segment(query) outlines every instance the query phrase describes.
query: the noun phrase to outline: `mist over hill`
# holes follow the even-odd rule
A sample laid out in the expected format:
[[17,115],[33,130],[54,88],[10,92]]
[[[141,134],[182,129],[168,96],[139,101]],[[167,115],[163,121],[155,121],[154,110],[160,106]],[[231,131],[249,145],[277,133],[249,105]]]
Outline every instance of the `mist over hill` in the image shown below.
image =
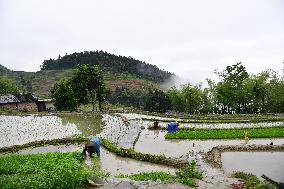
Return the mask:
[[156,82],[163,82],[171,77],[173,74],[167,71],[161,70],[157,66],[146,63],[139,60],[134,59],[131,57],[119,56],[102,51],[85,51],[83,52],[75,53],[63,56],[59,56],[57,59],[53,59],[45,60],[41,66],[41,70],[56,70],[69,69],[73,68],[77,65],[80,64],[99,65],[103,71],[109,71],[115,73],[122,73],[135,75],[141,78],[149,80]]

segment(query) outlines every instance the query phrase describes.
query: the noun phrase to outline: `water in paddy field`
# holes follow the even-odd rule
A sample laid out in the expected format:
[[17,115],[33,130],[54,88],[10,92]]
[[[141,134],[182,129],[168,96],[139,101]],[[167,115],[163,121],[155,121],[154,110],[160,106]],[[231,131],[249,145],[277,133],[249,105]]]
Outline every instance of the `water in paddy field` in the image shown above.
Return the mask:
[[139,138],[135,145],[134,150],[144,153],[159,154],[164,154],[168,157],[173,157],[178,158],[183,155],[187,154],[189,152],[206,152],[210,151],[214,147],[220,145],[254,145],[252,144],[261,145],[259,144],[265,145],[270,144],[271,141],[273,141],[274,145],[280,145],[284,144],[284,138],[272,139],[255,139],[249,140],[246,144],[244,140],[238,139],[229,139],[223,140],[225,139],[215,140],[166,140],[164,136],[166,135],[167,131],[163,130],[152,130],[144,129],[141,133]]
[[[105,170],[111,173],[112,175],[127,174],[142,172],[157,171],[164,171],[172,173],[176,172],[175,171],[175,169],[167,166],[159,165],[151,163],[139,161],[132,159],[128,158],[124,158],[117,156],[113,153],[109,152],[103,148],[101,148],[101,157],[99,160],[99,165],[103,171],[104,170]],[[22,150],[21,150],[17,153],[22,154],[33,154],[37,153],[58,152],[70,152],[77,151],[82,152],[84,145],[85,144],[71,144],[69,145],[50,145],[42,147],[29,148]],[[92,162],[91,163],[89,158],[86,158],[86,162],[87,166],[90,166]]]
[[174,173],[176,169],[167,166],[154,164],[152,163],[147,162],[139,161],[129,158],[124,158],[117,156],[112,153],[107,151],[104,149],[102,149],[102,156],[100,161],[101,167],[104,170],[110,171],[112,175],[127,174],[143,172],[159,171],[163,171],[167,172]]
[[[86,137],[93,136],[98,134],[121,147],[132,148],[136,151],[144,153],[157,154],[163,154],[169,157],[179,158],[192,152],[207,152],[217,145],[251,145],[256,144],[268,145],[272,140],[275,146],[284,144],[284,138],[274,139],[253,139],[246,142],[240,139],[218,140],[166,140],[164,137],[167,132],[166,130],[148,130],[147,128],[153,125],[153,121],[143,121],[141,115],[137,114],[105,114],[101,115],[97,114],[69,114],[71,115],[56,116],[52,115],[48,116],[28,115],[30,116],[6,116],[0,115],[0,148],[13,145],[18,145],[39,140],[46,140],[57,139],[82,135]],[[100,165],[103,170],[105,169],[113,175],[134,173],[148,171],[168,171],[172,173],[175,171],[174,169],[164,166],[138,161],[132,159],[119,157],[103,149],[102,149],[100,161]],[[18,153],[43,153],[51,151],[57,151],[61,152],[68,151],[82,151],[84,144],[75,144],[71,145],[48,146],[33,148],[22,150]],[[192,127],[209,128],[246,127],[272,126],[283,125],[283,122],[271,122],[269,123],[243,124],[244,123],[224,124],[185,124],[181,123],[182,126]],[[258,166],[267,169],[268,163],[263,162]],[[159,122],[159,126],[166,126],[167,122]],[[237,155],[236,157],[226,158],[230,160],[238,159]],[[238,170],[238,164],[237,167],[232,169]]]
[[34,141],[58,139],[80,135],[88,136],[92,136],[97,134],[101,132],[102,128],[102,123],[101,118],[91,115],[71,114],[73,115],[61,116],[41,116],[37,115],[19,116],[14,116],[0,115],[0,147],[4,147],[14,145],[20,145]]
[[[180,122],[180,126],[182,127],[189,128],[212,128],[210,129],[219,128],[243,128],[262,127],[269,127],[282,126],[284,125],[284,121],[270,122],[249,123],[183,123],[179,121],[191,121],[186,119],[181,119],[162,117],[145,115],[141,114],[129,113],[130,114],[122,113],[118,113],[118,115],[121,115],[125,117],[129,120],[146,119],[150,119],[155,120],[153,119],[160,120],[170,120],[174,122],[176,121]],[[169,122],[165,122],[159,121],[159,125],[162,127],[166,128],[168,123]],[[151,124],[154,122],[152,121],[142,121]],[[199,121],[201,120],[196,120]]]
[[222,162],[222,168],[223,168],[225,172],[231,173],[234,171],[240,171],[254,174],[260,178],[262,174],[264,174],[270,178],[278,182],[284,182],[284,152],[225,152],[221,154]]
[[103,131],[101,132],[99,136],[103,138],[106,138],[113,143],[114,143],[121,147],[128,148],[133,148],[133,146],[138,137],[140,132],[141,132],[141,128],[137,121],[133,121],[133,120],[129,121],[123,117],[114,115],[114,116],[109,115],[104,113],[102,121],[103,120],[105,124]]

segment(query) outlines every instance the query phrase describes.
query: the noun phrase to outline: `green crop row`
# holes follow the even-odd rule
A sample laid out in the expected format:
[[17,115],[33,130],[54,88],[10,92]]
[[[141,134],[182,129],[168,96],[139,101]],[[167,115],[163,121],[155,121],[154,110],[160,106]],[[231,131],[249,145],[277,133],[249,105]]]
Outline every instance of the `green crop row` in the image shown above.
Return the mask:
[[11,188],[55,188],[75,188],[83,186],[86,186],[87,182],[86,178],[92,174],[92,171],[84,168],[83,164],[83,160],[82,156],[80,152],[75,152],[63,153],[56,152],[52,153],[36,154],[24,155],[16,154],[10,155],[0,156],[0,188],[6,189]]
[[284,137],[284,127],[282,126],[283,127],[279,127],[257,128],[248,128],[244,129],[240,128],[236,129],[183,129],[178,131],[174,133],[167,133],[165,136],[166,139],[227,139],[240,138],[244,138],[245,134],[245,130],[247,132],[247,136],[250,138],[279,138]]
[[133,180],[140,181],[146,181],[150,180],[155,181],[159,180],[162,181],[170,181],[179,182],[186,185],[194,187],[198,186],[195,180],[193,179],[202,179],[203,177],[202,173],[197,170],[196,167],[196,162],[193,160],[192,162],[181,168],[176,171],[176,175],[173,175],[169,173],[165,172],[144,172],[136,174],[124,175],[119,175],[118,177],[126,178],[127,177]]

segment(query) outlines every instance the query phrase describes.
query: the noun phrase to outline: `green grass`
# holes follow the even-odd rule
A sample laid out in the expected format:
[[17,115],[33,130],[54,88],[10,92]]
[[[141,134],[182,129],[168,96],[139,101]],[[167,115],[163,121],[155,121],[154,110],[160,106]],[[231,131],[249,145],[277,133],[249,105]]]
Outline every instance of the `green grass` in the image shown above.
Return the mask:
[[176,175],[173,175],[169,173],[165,172],[144,172],[136,174],[124,175],[119,175],[118,177],[122,178],[126,178],[127,177],[133,180],[140,181],[149,181],[147,180],[155,181],[159,180],[164,182],[165,181],[169,181],[178,182],[189,186],[196,187],[198,186],[196,182],[196,179],[202,179],[203,177],[202,173],[196,170],[196,163],[193,159],[193,161],[185,166],[180,168],[176,171]]
[[86,178],[92,174],[92,170],[87,170],[83,165],[83,161],[82,156],[80,152],[75,152],[63,153],[56,152],[52,153],[38,154],[26,155],[22,155],[16,154],[10,155],[0,156],[0,188],[4,189],[13,188],[22,188],[20,189],[29,188],[75,188],[83,186],[87,184]]
[[155,181],[159,180],[163,181],[166,181],[173,180],[174,176],[169,173],[160,171],[158,172],[144,172],[135,174],[125,175],[119,175],[116,177],[121,178],[129,178],[136,181],[150,181],[148,180]]
[[[240,138],[244,138],[244,130],[240,128],[241,129],[188,129],[184,129],[177,131],[179,132],[171,133],[167,133],[165,136],[166,139],[229,139]],[[279,138],[284,137],[284,126],[280,127],[258,128],[245,128],[248,133],[248,137],[251,138]]]

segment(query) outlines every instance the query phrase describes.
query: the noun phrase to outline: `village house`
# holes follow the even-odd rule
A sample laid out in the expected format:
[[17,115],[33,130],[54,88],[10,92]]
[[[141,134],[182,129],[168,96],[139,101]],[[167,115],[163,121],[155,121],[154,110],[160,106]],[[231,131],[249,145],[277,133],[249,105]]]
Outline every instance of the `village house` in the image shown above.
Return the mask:
[[53,104],[50,99],[46,99],[44,100],[40,99],[34,95],[30,93],[27,94],[15,95],[10,94],[6,95],[0,95],[0,108],[5,108],[11,110],[17,110],[31,112],[39,112],[46,111],[48,108],[53,107]]

